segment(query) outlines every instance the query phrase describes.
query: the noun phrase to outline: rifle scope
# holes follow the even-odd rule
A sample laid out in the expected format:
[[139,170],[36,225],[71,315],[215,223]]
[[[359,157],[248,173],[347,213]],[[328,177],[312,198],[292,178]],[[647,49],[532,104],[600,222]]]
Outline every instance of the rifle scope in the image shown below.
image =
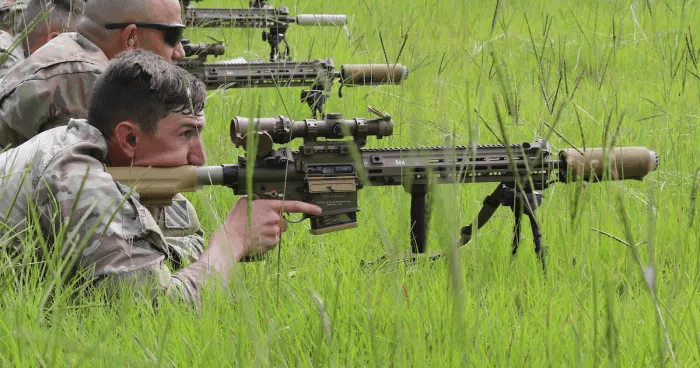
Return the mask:
[[225,52],[225,47],[221,42],[213,43],[200,43],[194,44],[190,42],[190,40],[184,39],[180,41],[185,53],[185,57],[199,56],[205,59],[207,55],[216,56],[222,56]]
[[[286,143],[295,138],[304,138],[304,142],[314,141],[318,138],[338,139],[350,136],[357,140],[362,140],[368,136],[375,136],[380,139],[393,133],[393,124],[389,115],[374,119],[357,118],[346,120],[338,113],[327,114],[323,120],[308,119],[296,121],[284,116],[253,119],[254,130],[266,133],[271,137],[273,143],[281,144]],[[238,147],[246,145],[246,136],[251,128],[251,120],[243,117],[236,117],[231,121],[230,132],[232,142]]]

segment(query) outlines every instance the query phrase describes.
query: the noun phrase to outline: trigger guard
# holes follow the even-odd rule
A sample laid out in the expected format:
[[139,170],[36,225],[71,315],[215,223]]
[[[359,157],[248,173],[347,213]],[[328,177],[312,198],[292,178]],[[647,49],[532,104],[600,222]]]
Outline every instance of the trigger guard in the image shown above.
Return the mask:
[[283,217],[284,220],[288,223],[292,224],[299,223],[311,217],[307,215],[306,214],[302,214],[301,218],[294,220],[295,219],[290,219],[288,218],[288,214],[284,214]]

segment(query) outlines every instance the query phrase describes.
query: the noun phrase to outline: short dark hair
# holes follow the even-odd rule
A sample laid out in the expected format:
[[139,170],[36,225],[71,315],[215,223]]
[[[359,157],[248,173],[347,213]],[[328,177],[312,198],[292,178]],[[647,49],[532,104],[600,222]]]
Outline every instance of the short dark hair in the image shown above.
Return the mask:
[[[50,13],[48,17],[52,24],[56,24],[64,28],[69,26],[70,22],[76,22],[76,20],[82,17],[85,5],[85,0],[31,0],[23,11],[22,20],[16,23],[16,33],[19,34],[25,31],[25,29],[31,22],[49,8]],[[33,34],[30,30],[28,38]]]
[[186,71],[165,60],[161,57],[148,51],[138,49],[123,52],[110,62],[104,73],[99,76],[94,84],[88,108],[88,123],[99,129],[106,139],[110,138],[116,125],[123,121],[131,121],[139,125],[141,130],[152,135],[157,131],[157,122],[172,112],[180,112],[184,114],[202,115],[206,96],[204,84]]

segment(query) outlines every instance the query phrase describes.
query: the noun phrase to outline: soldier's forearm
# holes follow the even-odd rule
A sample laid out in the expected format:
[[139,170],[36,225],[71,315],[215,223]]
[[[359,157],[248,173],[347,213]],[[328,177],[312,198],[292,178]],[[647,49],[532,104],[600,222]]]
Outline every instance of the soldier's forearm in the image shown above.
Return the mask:
[[223,228],[219,228],[210,236],[209,245],[204,251],[201,256],[195,264],[202,263],[209,265],[221,275],[224,283],[228,280],[228,276],[235,263],[239,262],[243,257],[245,252],[241,241],[236,236],[227,235]]

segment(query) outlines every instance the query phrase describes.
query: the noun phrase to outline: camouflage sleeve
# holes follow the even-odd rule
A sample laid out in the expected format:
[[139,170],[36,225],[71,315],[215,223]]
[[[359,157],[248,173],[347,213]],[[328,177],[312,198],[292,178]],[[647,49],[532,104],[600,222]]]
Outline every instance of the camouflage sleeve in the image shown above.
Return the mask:
[[29,79],[22,82],[2,99],[0,111],[0,145],[5,147],[9,144],[17,146],[42,131],[58,126],[66,124],[70,118],[86,118],[90,93],[97,74],[91,73],[74,73],[72,74],[61,74],[45,79]]
[[14,38],[9,34],[3,31],[0,31],[0,78],[2,78],[12,66],[16,65],[19,62],[24,59],[24,55],[22,50],[19,46],[12,49],[10,48],[14,42]]
[[176,267],[183,267],[196,261],[202,254],[204,247],[204,235],[196,212],[193,206],[181,193],[174,197],[171,205],[166,207],[154,208],[148,208],[155,219],[164,236],[165,241],[167,244],[169,258]]
[[[38,207],[43,209],[42,217],[42,230],[55,234],[70,234],[54,245],[64,258],[68,257],[75,261],[74,267],[96,283],[106,285],[109,289],[126,286],[148,291],[152,296],[163,293],[176,297],[197,302],[202,288],[212,269],[207,265],[196,263],[173,275],[164,262],[167,249],[161,232],[148,210],[139,203],[137,196],[130,196],[128,187],[115,182],[109,174],[105,172],[100,161],[90,155],[100,149],[93,143],[82,142],[57,155],[41,176],[36,195]],[[57,225],[66,227],[64,232],[58,231]]]

